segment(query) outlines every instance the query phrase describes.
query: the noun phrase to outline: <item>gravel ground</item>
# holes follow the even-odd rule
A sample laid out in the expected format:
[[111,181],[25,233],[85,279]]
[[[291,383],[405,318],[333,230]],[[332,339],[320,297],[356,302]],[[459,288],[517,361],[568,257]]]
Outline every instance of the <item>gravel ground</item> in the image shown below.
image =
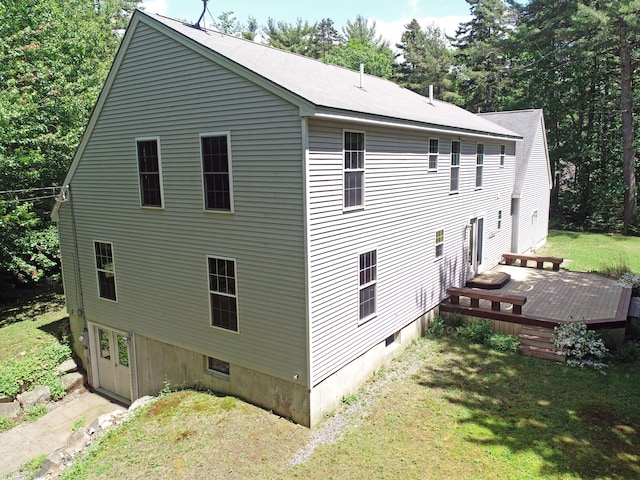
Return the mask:
[[416,373],[421,365],[420,357],[424,346],[414,342],[397,358],[390,364],[384,367],[357,392],[357,400],[350,405],[343,404],[335,414],[322,422],[319,427],[315,428],[310,441],[288,461],[291,466],[303,463],[309,458],[317,447],[321,445],[336,443],[345,433],[354,429],[365,419],[376,404],[381,392],[389,383],[399,381]]

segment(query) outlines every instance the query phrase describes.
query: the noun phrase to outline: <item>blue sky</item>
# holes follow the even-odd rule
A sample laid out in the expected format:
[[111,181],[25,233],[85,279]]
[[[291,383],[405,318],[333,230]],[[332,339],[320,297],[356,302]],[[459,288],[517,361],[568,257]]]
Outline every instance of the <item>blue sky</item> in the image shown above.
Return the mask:
[[[393,45],[399,41],[405,25],[415,17],[423,27],[433,22],[450,35],[454,35],[456,26],[469,18],[469,7],[465,0],[316,0],[312,1],[302,0],[277,0],[273,1],[259,0],[211,0],[208,4],[209,13],[215,18],[222,12],[232,11],[237,19],[244,23],[250,15],[255,17],[260,26],[266,25],[268,17],[293,23],[298,17],[313,22],[330,17],[339,31],[349,20],[353,20],[359,14],[376,22],[377,32],[389,40]],[[151,13],[158,13],[169,17],[196,22],[202,12],[203,4],[201,0],[147,0],[143,2],[144,9]],[[210,22],[211,18],[208,13],[205,18]]]

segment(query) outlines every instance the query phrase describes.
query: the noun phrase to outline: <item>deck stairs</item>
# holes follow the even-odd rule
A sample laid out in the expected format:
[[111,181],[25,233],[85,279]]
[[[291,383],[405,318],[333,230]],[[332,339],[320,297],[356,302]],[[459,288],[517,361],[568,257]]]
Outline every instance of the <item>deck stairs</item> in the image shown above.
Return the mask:
[[553,329],[534,326],[523,325],[519,337],[521,343],[519,347],[521,354],[535,358],[563,363],[566,361],[565,355],[556,353],[551,343],[550,339],[553,334]]

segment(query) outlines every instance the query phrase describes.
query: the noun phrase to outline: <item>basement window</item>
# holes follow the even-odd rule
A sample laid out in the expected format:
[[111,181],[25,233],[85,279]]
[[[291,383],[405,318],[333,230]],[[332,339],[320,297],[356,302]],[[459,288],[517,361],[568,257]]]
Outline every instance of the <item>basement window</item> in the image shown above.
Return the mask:
[[230,365],[229,363],[213,357],[207,357],[207,373],[224,380],[229,380],[230,370]]

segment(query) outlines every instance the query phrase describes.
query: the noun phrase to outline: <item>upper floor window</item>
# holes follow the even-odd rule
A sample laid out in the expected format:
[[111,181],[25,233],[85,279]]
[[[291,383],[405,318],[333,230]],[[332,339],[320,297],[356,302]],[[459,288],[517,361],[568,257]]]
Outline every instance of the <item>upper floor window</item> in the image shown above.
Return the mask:
[[501,229],[502,221],[502,210],[499,210],[498,213],[498,217],[497,228],[500,229]]
[[365,168],[364,164],[365,158],[365,134],[362,132],[356,132],[344,131],[344,208],[362,207],[364,204],[364,180]]
[[137,152],[141,205],[144,207],[163,207],[162,182],[161,163],[160,159],[159,142],[157,138],[152,139],[143,139],[137,140]]
[[482,188],[483,182],[483,174],[484,152],[484,144],[479,143],[477,144],[476,153],[476,188]]
[[204,188],[204,198],[205,210],[232,212],[232,189],[230,143],[229,134],[201,135],[201,150],[203,166]]
[[451,156],[450,163],[451,167],[450,178],[450,192],[457,192],[459,189],[459,181],[460,159],[461,143],[458,141],[451,141]]
[[504,167],[505,163],[506,150],[506,146],[503,144],[501,145],[500,146],[500,164],[499,162],[500,167]]
[[234,331],[238,332],[238,316],[235,260],[220,258],[208,257],[209,295],[210,299],[211,319],[212,326]]
[[438,165],[439,145],[439,139],[429,139],[429,145],[428,168],[431,172],[437,170]]
[[359,320],[367,319],[376,313],[376,292],[377,270],[377,251],[373,250],[359,255]]
[[437,231],[436,230],[435,239],[435,258],[438,259],[442,257],[444,252],[444,230],[442,229]]
[[117,301],[116,288],[116,281],[112,243],[100,242],[95,241],[94,244],[97,277],[99,297],[109,300]]

